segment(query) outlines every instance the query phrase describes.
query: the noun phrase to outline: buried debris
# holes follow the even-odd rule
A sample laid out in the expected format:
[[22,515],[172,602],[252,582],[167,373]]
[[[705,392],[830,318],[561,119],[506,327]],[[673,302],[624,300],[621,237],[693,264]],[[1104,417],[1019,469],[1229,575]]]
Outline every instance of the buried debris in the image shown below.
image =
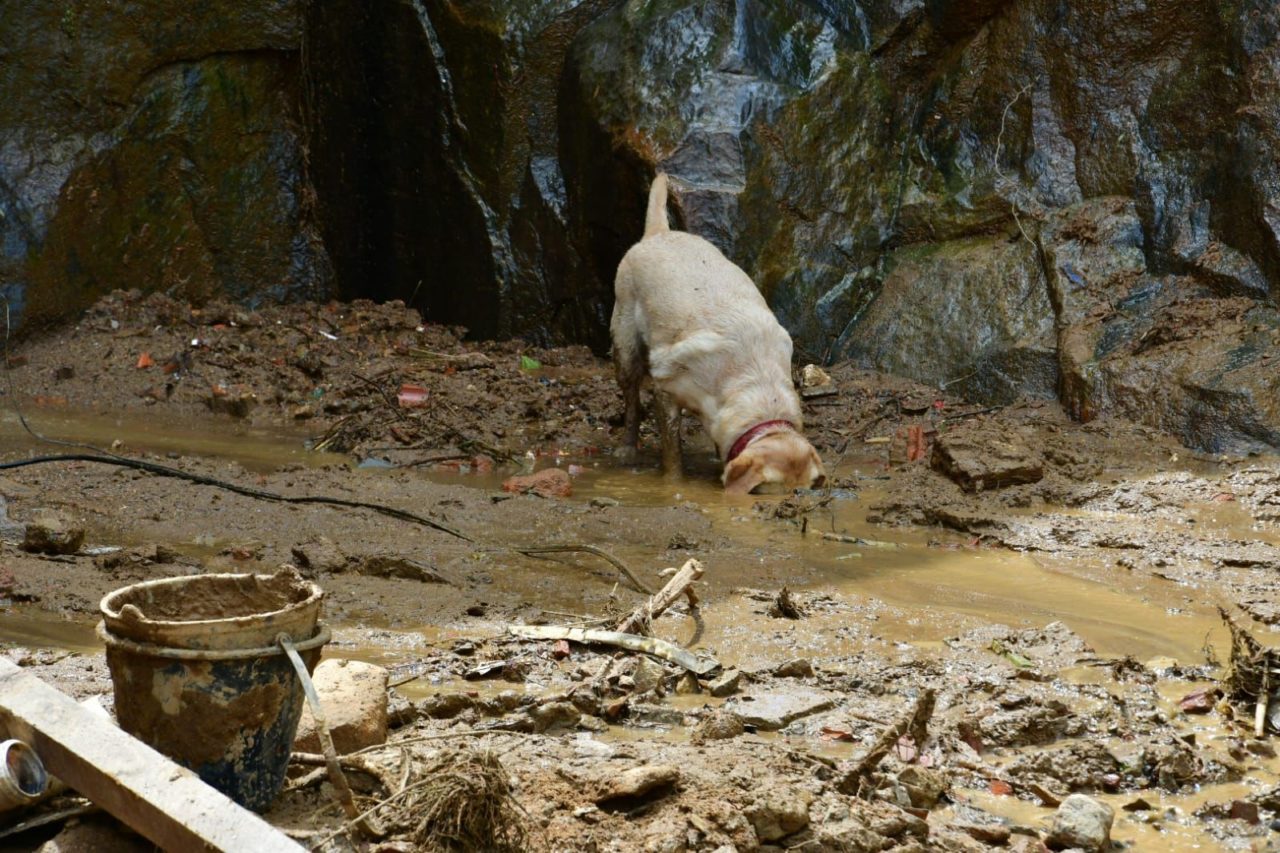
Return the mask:
[[416,823],[414,839],[421,849],[451,851],[483,850],[504,853],[525,850],[525,815],[515,799],[511,782],[506,770],[493,752],[464,746],[442,752],[420,771],[423,778],[402,800],[398,811],[401,819],[409,815]]
[[1228,700],[1240,706],[1252,705],[1255,735],[1260,737],[1267,731],[1280,732],[1280,696],[1276,695],[1280,675],[1275,650],[1263,646],[1246,630],[1235,622],[1224,608],[1219,608],[1220,616],[1229,628],[1232,641],[1227,674],[1223,681],[1223,688]]
[[714,659],[697,655],[673,643],[656,638],[605,630],[551,626],[508,626],[509,634],[526,639],[560,640],[564,639],[584,644],[596,643],[614,646],[632,651],[645,653],[673,662],[698,675],[705,675],[720,668],[720,664]]
[[705,571],[701,562],[695,559],[690,559],[675,573],[665,586],[618,624],[617,630],[622,633],[648,633],[651,622],[684,594],[688,597],[690,608],[696,608],[698,600],[692,588],[692,584],[700,579]]
[[892,725],[885,729],[863,756],[844,772],[836,787],[842,793],[861,796],[872,773],[879,763],[898,743],[901,738],[909,736],[918,744],[922,744],[925,739],[928,723],[933,713],[935,702],[935,691],[928,689],[921,693],[908,712]]

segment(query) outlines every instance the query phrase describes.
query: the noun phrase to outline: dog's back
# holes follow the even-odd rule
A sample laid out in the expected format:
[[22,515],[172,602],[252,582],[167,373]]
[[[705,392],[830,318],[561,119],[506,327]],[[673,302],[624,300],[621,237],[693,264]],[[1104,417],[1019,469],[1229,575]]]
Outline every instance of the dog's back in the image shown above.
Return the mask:
[[737,409],[749,406],[753,411],[799,423],[800,412],[790,375],[792,343],[750,278],[708,241],[687,232],[670,231],[666,214],[667,179],[661,174],[651,187],[644,238],[630,249],[618,268],[612,329],[615,347],[647,356],[647,368],[655,383],[678,400],[681,406],[703,419],[714,439],[721,442],[715,422],[734,417]]

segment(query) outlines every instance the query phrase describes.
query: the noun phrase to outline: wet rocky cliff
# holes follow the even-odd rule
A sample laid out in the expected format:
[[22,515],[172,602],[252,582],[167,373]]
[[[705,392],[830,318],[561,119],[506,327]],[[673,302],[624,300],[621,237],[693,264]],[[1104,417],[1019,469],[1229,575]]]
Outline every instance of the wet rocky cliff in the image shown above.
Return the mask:
[[321,295],[331,283],[330,265],[308,211],[311,193],[303,167],[298,83],[301,39],[301,5],[295,0],[185,2],[156,0],[149,3],[11,0],[0,15],[0,293],[31,322],[63,318],[111,289],[136,287],[200,299],[219,294],[250,301]]
[[854,360],[1000,403],[1021,395],[1060,396],[1081,419],[1118,411],[1211,449],[1280,444],[1280,396],[1273,364],[1280,327],[1280,9],[1265,0],[1081,0],[432,0],[243,4],[222,2],[218,28],[184,6],[130,14],[131,6],[79,4],[48,11],[33,3],[0,21],[0,84],[18,98],[0,110],[0,282],[27,295],[32,314],[69,308],[106,285],[279,297],[327,291],[331,267],[340,293],[411,300],[435,320],[464,323],[481,335],[521,334],[606,347],[613,267],[641,229],[645,185],[657,167],[675,176],[677,220],[719,245],[758,282],[808,361]]

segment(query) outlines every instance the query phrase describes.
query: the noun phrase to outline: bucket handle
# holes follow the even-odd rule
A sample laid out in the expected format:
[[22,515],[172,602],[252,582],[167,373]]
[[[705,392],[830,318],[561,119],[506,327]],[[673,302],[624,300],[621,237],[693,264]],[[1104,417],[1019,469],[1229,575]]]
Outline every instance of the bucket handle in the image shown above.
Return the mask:
[[361,814],[355,803],[353,792],[341,767],[319,696],[305,664],[298,653],[299,646],[295,646],[287,633],[277,634],[276,640],[293,666],[302,685],[305,696],[310,707],[327,765],[329,777],[337,792],[339,800],[350,821],[370,839],[381,839],[387,834],[375,824],[370,813]]

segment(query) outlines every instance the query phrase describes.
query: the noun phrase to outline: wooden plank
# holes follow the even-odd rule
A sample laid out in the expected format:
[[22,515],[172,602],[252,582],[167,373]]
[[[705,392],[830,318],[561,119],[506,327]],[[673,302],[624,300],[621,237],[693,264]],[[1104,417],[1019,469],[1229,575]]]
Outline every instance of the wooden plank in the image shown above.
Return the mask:
[[8,661],[0,657],[0,727],[34,748],[50,773],[159,846],[170,851],[227,851],[231,853],[299,853],[303,848],[255,814],[204,783],[197,776],[78,704],[74,700]]

